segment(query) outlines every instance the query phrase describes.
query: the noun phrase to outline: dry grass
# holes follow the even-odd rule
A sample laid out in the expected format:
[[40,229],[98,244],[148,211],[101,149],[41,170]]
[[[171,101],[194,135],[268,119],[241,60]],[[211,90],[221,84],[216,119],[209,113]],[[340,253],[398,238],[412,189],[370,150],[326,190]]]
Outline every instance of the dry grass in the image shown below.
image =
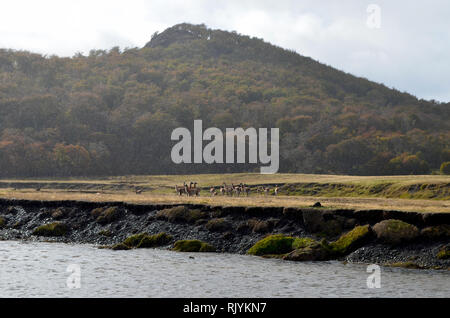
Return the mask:
[[[312,183],[325,184],[352,184],[366,186],[389,183],[393,185],[394,189],[415,184],[436,184],[448,190],[450,182],[450,176],[433,175],[415,176],[350,176],[328,175],[286,174],[265,175],[253,173],[251,174],[219,174],[185,175],[133,176],[125,176],[94,179],[40,179],[0,180],[3,187],[0,191],[0,197],[5,198],[36,200],[72,200],[95,201],[122,201],[145,204],[150,203],[192,203],[214,205],[265,206],[301,207],[312,205],[319,200],[326,208],[384,209],[423,212],[450,212],[450,201],[445,196],[439,200],[401,198],[397,197],[383,197],[357,193],[343,194],[331,191],[313,196],[303,195],[287,196],[283,195],[275,196],[265,196],[253,194],[249,197],[210,197],[208,191],[203,191],[201,197],[180,197],[174,194],[174,184],[182,185],[184,181],[195,181],[200,186],[207,190],[211,186],[218,186],[224,183],[231,184],[245,183],[249,185],[272,184]],[[141,195],[136,195],[132,189],[136,186],[147,188]],[[17,189],[8,188],[8,183],[13,183]],[[34,191],[38,184],[42,188],[40,192]]]
[[166,194],[159,194],[145,193],[138,195],[132,192],[121,191],[101,193],[84,193],[60,190],[45,189],[38,192],[31,190],[19,190],[15,191],[7,190],[0,191],[0,197],[12,199],[43,200],[71,200],[90,201],[127,202],[141,204],[158,204],[189,203],[213,205],[256,206],[268,206],[299,207],[310,206],[319,200],[322,205],[328,208],[382,209],[422,212],[450,212],[450,202],[446,200],[430,200],[378,198],[336,197],[286,196],[265,196],[253,195],[249,197],[237,197],[219,196],[213,197],[207,196],[193,197],[189,197]]

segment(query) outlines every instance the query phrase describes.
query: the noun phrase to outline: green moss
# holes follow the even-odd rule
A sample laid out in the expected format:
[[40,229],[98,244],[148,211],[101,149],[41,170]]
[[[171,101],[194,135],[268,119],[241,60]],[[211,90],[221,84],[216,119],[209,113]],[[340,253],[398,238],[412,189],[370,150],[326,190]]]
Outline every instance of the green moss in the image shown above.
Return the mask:
[[344,255],[348,253],[361,246],[371,234],[371,230],[369,224],[364,226],[358,226],[349,232],[343,235],[336,241],[329,244],[330,250],[333,254],[340,255]]
[[214,252],[215,248],[211,245],[207,243],[203,242],[199,240],[180,240],[175,242],[173,250],[175,251],[182,252]]
[[124,240],[123,243],[124,244],[130,247],[136,247],[141,241],[144,237],[148,235],[147,233],[138,233],[140,234],[136,234],[129,237]]
[[0,228],[3,228],[6,224],[6,220],[2,217],[0,217]]
[[200,248],[199,252],[214,252],[216,251],[215,247],[210,244],[203,242]]
[[259,241],[250,248],[247,253],[251,255],[257,255],[262,256],[260,255],[277,254],[283,254],[291,252],[293,249],[292,245],[295,239],[292,237],[285,236],[281,234],[277,234],[275,235],[271,235],[266,237]]
[[292,244],[292,248],[294,249],[298,249],[307,247],[317,243],[314,239],[308,238],[295,238]]
[[191,210],[183,206],[175,207],[159,211],[156,216],[159,219],[164,219],[169,221],[173,223],[178,222],[182,222],[193,223],[198,220],[206,217],[207,214],[197,209]]
[[110,248],[113,250],[128,250],[132,248],[127,245],[123,243],[119,243],[114,245]]
[[449,246],[445,246],[438,252],[437,257],[438,259],[445,260],[450,258],[450,248]]
[[59,222],[55,222],[53,223],[47,224],[40,226],[33,231],[33,235],[46,236],[61,236],[65,235],[68,231],[68,227],[64,224]]

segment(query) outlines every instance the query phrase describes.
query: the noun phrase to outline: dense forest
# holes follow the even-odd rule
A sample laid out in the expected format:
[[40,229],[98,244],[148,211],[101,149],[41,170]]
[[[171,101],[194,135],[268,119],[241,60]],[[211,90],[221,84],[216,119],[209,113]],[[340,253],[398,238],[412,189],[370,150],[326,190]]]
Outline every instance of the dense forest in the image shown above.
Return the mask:
[[0,177],[84,176],[259,171],[260,164],[213,165],[201,164],[173,164],[169,153],[175,142],[170,140],[172,130],[177,127],[192,128],[194,119],[203,119],[203,127],[269,127],[280,127],[280,172],[330,173],[367,175],[404,174],[425,174],[438,169],[443,162],[450,161],[450,104],[420,100],[413,96],[340,71],[293,52],[238,33],[209,29],[203,25],[179,24],[159,34],[155,33],[144,48],[93,50],[87,55],[77,54],[71,58],[48,56],[6,49],[0,50]]

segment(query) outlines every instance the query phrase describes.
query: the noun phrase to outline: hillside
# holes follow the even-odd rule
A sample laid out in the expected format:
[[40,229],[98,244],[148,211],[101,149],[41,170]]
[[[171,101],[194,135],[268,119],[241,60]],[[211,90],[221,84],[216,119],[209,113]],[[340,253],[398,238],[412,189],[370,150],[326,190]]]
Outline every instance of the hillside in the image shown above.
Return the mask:
[[361,175],[426,174],[450,159],[450,105],[419,100],[413,96],[340,71],[293,52],[272,45],[261,40],[231,32],[209,29],[202,25],[180,24],[154,35],[144,48],[93,50],[86,56],[78,54],[71,58],[49,57],[22,51],[0,50],[0,177],[87,176],[136,174],[205,173],[255,171],[261,165],[174,165],[170,159],[172,130],[178,126],[192,128],[194,119],[202,119],[204,127],[280,127],[280,172],[335,173]]

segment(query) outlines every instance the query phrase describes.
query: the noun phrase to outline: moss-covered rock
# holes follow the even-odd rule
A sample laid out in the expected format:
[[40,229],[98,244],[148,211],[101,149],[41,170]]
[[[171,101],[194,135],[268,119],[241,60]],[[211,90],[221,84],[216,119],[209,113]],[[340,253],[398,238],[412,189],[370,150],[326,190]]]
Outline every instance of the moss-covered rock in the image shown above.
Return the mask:
[[432,226],[424,228],[421,232],[421,236],[427,239],[432,240],[436,240],[450,238],[450,225],[448,224],[441,224],[443,225]]
[[385,220],[378,223],[373,226],[373,229],[377,237],[381,242],[392,245],[395,245],[411,241],[415,239],[419,236],[419,231],[417,227],[408,223],[404,222],[400,220],[392,219],[388,219],[390,220]]
[[173,237],[163,232],[158,234],[152,235],[145,233],[141,233],[133,235],[125,239],[122,243],[127,246],[131,248],[150,248],[162,246],[168,244],[172,241]]
[[339,239],[334,242],[331,242],[329,245],[331,253],[335,255],[345,255],[355,250],[360,247],[368,241],[372,235],[372,231],[369,225],[362,226],[358,226],[353,229],[347,233],[342,235]]
[[207,214],[197,209],[191,210],[184,206],[179,206],[171,208],[162,210],[157,213],[156,218],[166,220],[172,223],[194,223],[199,220],[207,217]]
[[57,222],[53,222],[55,223],[46,224],[38,227],[33,231],[33,235],[44,236],[50,236],[48,237],[57,236],[64,236],[68,231],[69,230],[67,225],[63,223]]
[[199,240],[179,240],[174,243],[174,247],[173,249],[174,251],[183,252],[215,252],[216,249],[211,245],[209,243],[203,242]]
[[216,218],[209,220],[205,225],[206,229],[213,232],[224,232],[228,231],[232,229],[232,224],[229,222],[224,218]]
[[158,234],[152,235],[147,235],[143,237],[136,247],[139,248],[152,248],[166,245],[170,243],[172,241],[173,237],[163,232]]
[[276,254],[274,255],[281,254],[290,253],[293,249],[292,245],[294,241],[294,238],[280,234],[272,235],[266,237],[259,241],[250,248],[247,253],[251,255],[256,255],[260,256],[263,255]]
[[317,242],[314,242],[305,247],[293,250],[293,251],[283,257],[284,260],[297,261],[321,261],[329,259],[330,255],[329,250],[323,245]]
[[445,260],[450,259],[450,245],[446,245],[448,246],[445,246],[438,252],[437,257],[438,259]]

